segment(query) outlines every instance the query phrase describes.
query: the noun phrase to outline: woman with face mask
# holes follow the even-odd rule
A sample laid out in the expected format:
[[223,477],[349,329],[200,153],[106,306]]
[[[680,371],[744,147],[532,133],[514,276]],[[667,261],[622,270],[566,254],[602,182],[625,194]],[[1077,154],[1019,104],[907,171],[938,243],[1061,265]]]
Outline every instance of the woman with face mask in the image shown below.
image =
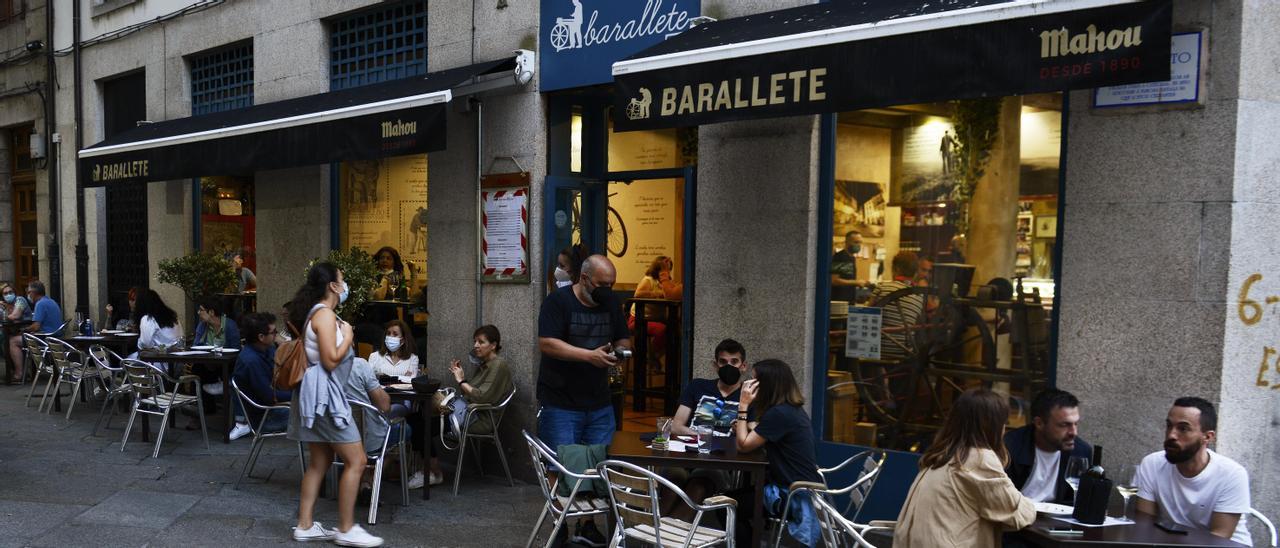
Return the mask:
[[[456,434],[461,428],[461,423],[467,403],[486,404],[497,404],[510,393],[514,386],[510,371],[504,359],[499,356],[501,336],[497,328],[492,325],[486,325],[476,329],[473,335],[472,349],[468,354],[469,367],[465,368],[460,360],[452,359],[449,371],[458,385],[458,393],[463,397],[453,400],[451,407],[445,410],[449,414],[451,430]],[[468,431],[480,433],[490,433],[493,427],[486,415],[475,415]]]
[[388,376],[397,377],[399,382],[408,383],[415,377],[419,375],[419,359],[415,352],[416,346],[409,328],[403,320],[393,320],[385,324],[383,341],[378,349],[369,356],[368,361],[378,376]]
[[[24,296],[19,295],[11,284],[6,283],[0,285],[0,289],[3,293],[3,299],[0,303],[0,313],[6,321],[31,321],[33,313],[33,308]],[[9,373],[10,383],[21,383],[23,375],[22,368],[16,364],[23,364],[22,343],[21,333],[8,337],[7,348],[13,369]]]
[[548,293],[557,289],[571,286],[578,275],[581,264],[586,255],[583,248],[580,244],[566,247],[558,253],[556,266],[547,278],[547,289]]

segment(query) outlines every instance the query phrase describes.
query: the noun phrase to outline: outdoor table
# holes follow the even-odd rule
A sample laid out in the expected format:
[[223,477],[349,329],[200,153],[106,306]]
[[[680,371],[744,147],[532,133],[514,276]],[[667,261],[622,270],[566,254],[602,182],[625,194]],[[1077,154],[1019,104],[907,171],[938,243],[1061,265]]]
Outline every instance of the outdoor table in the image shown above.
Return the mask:
[[173,350],[168,352],[156,350],[146,350],[140,351],[137,358],[143,361],[154,363],[187,364],[198,364],[213,365],[219,369],[224,389],[221,397],[221,401],[225,416],[225,422],[223,430],[223,442],[229,444],[231,440],[229,436],[231,430],[234,426],[234,414],[232,404],[231,386],[230,381],[232,371],[239,355],[238,351],[224,349],[222,355],[216,355],[211,351]]
[[20,335],[25,328],[33,323],[31,320],[19,320],[17,321],[0,321],[0,329],[3,333],[3,345],[4,359],[7,366],[5,382],[8,383],[12,382],[12,373],[22,364],[14,364],[12,362],[9,350],[9,338],[16,335]]
[[92,345],[100,345],[115,351],[122,356],[126,356],[135,350],[139,336],[135,334],[104,334],[89,336],[79,335],[63,339],[86,354]]
[[[680,352],[681,312],[681,301],[664,299],[640,298],[627,299],[625,306],[632,309],[635,317],[635,337],[633,342],[635,353],[633,357],[633,411],[644,411],[646,407],[646,396],[657,396],[663,398],[663,411],[667,416],[675,413],[679,396],[680,381],[678,376],[681,364]],[[665,338],[666,348],[665,355],[664,386],[658,389],[648,387],[648,362],[649,344],[648,325],[650,321],[661,321],[666,325]],[[646,312],[649,305],[664,309],[664,319],[649,319]]]
[[[767,459],[763,449],[747,453],[739,453],[736,449],[734,437],[713,436],[711,440],[712,453],[704,454],[695,451],[678,452],[653,450],[646,447],[650,443],[641,439],[641,433],[619,431],[614,433],[612,442],[607,449],[607,457],[651,468],[688,468],[719,469],[733,471],[743,471],[750,474],[750,482],[755,492],[755,502],[752,509],[752,543],[748,546],[758,546],[764,537],[763,492]],[[739,511],[747,510],[739,507]]]
[[[406,389],[393,388],[394,384],[385,386],[384,389],[393,401],[399,401],[408,402],[411,406],[416,407],[418,412],[423,413],[424,425],[427,421],[439,416],[438,410],[430,404],[433,396],[440,386],[438,381],[432,380],[427,386],[428,390],[425,394],[412,389]],[[427,457],[423,459],[422,471],[425,480],[423,486],[423,500],[430,500],[430,490],[429,449],[426,449]],[[424,433],[427,443],[431,443],[431,437],[428,433]],[[406,458],[404,454],[399,458]]]
[[1068,527],[1072,525],[1041,514],[1035,522],[1017,533],[1020,539],[1032,545],[1050,548],[1067,548],[1105,546],[1153,546],[1224,547],[1238,547],[1242,545],[1233,541],[1212,535],[1206,531],[1192,530],[1184,535],[1168,533],[1156,527],[1152,516],[1138,512],[1134,517],[1134,524],[1102,527],[1087,527],[1073,526],[1084,531],[1084,535],[1051,535],[1045,530],[1054,527]]

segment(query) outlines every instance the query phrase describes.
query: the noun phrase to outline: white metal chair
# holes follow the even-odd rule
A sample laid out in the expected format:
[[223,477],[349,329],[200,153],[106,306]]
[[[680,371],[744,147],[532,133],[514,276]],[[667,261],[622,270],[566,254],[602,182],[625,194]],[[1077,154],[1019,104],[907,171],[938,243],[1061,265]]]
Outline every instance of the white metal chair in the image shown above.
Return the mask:
[[[723,495],[708,498],[701,504],[694,503],[682,489],[651,471],[633,464],[616,460],[605,460],[597,465],[600,476],[606,481],[617,524],[610,546],[614,548],[631,540],[660,548],[667,545],[694,548],[723,545],[729,548],[735,547],[734,529],[737,501]],[[675,494],[696,513],[692,523],[675,518],[662,516],[660,498],[663,489]],[[704,514],[721,510],[726,512],[724,530],[701,525]]]
[[[462,430],[458,434],[458,455],[454,475],[454,483],[453,494],[457,496],[459,488],[461,472],[468,443],[477,440],[489,440],[495,445],[499,458],[508,479],[509,484],[514,487],[514,483],[499,435],[499,428],[505,409],[513,399],[517,390],[513,387],[512,392],[497,404],[469,404],[460,425]],[[486,414],[492,427],[490,433],[477,433],[470,430],[477,416],[482,413]],[[477,465],[482,476],[484,475],[483,465],[477,446],[475,456]],[[441,432],[442,439],[446,429],[442,427]]]
[[1249,514],[1265,526],[1269,534],[1270,546],[1274,548],[1280,545],[1280,540],[1277,536],[1277,529],[1267,517],[1256,509],[1250,508]]
[[26,372],[25,378],[32,383],[24,407],[28,407],[38,383],[39,375],[53,375],[55,371],[51,362],[46,360],[49,348],[44,340],[32,333],[26,333],[22,335],[24,343],[26,362],[30,364],[30,368]]
[[[769,519],[776,529],[773,547],[780,545],[792,499],[798,493],[808,492],[812,501],[822,497],[834,508],[838,496],[849,496],[849,501],[840,513],[854,523],[876,482],[888,453],[882,450],[870,450],[861,452],[830,468],[819,468],[818,472],[823,479],[823,483],[806,482],[795,482],[791,485],[779,519]],[[863,464],[854,482],[847,486],[835,489],[829,487],[831,477],[859,461]]]
[[[545,499],[541,514],[526,544],[526,548],[532,547],[538,533],[549,514],[554,516],[553,527],[544,546],[550,548],[560,530],[564,526],[568,518],[578,518],[599,515],[606,515],[609,511],[609,502],[602,498],[596,497],[590,488],[590,480],[601,480],[598,472],[594,469],[578,473],[567,470],[558,460],[556,452],[544,444],[541,440],[522,430],[522,434],[527,442],[538,482]],[[572,481],[570,495],[566,497],[558,496],[558,489],[561,481],[567,483]],[[554,481],[550,478],[552,473],[556,474]]]
[[[264,428],[269,414],[275,410],[277,414],[282,410],[287,414],[290,409],[290,405],[286,403],[267,406],[259,403],[239,388],[237,381],[233,378],[231,382],[231,388],[241,403],[246,415],[253,437],[252,445],[244,466],[233,487],[238,490],[241,481],[247,476],[252,477],[252,470],[267,438],[286,436],[287,431],[267,432]],[[261,412],[261,417],[257,422],[249,420],[247,411],[251,408],[256,409]],[[301,442],[297,442],[300,464],[304,473],[306,463]]]
[[[364,419],[369,418],[387,428],[388,435],[383,437],[379,451],[367,454],[367,465],[374,468],[370,506],[367,523],[371,525],[376,524],[377,510],[380,497],[383,471],[389,448],[396,448],[399,452],[399,462],[400,482],[403,506],[408,506],[409,502],[406,441],[404,427],[400,428],[398,437],[392,441],[391,430],[393,425],[403,424],[403,417],[389,417],[370,404],[348,398],[347,402],[351,405],[355,422],[361,429],[362,440],[368,434]],[[337,477],[339,467],[344,465],[336,455],[331,465],[332,477]],[[330,491],[336,494],[338,489],[334,488]]]
[[841,514],[831,501],[825,497],[819,496],[813,496],[815,510],[821,529],[824,545],[830,547],[838,547],[849,546],[859,548],[877,548],[863,537],[868,531],[885,530],[892,528],[874,525],[864,525],[855,523]]
[[[158,431],[152,457],[156,458],[163,441],[166,428],[175,408],[195,405],[201,426],[201,432],[206,450],[210,450],[208,439],[199,378],[194,375],[184,375],[175,380],[158,367],[152,364],[138,360],[126,359],[122,363],[134,393],[132,409],[121,443],[121,452],[125,449],[130,432],[138,414],[156,415],[162,417]],[[191,394],[180,393],[182,386],[192,386]],[[166,382],[174,385],[171,391],[166,388]]]
[[[92,345],[89,350],[89,359],[93,360],[99,372],[101,381],[106,390],[99,416],[92,433],[96,436],[106,416],[106,428],[108,428],[116,410],[113,404],[122,398],[132,398],[133,390],[128,381],[128,376],[122,364],[124,358],[112,351],[100,345]],[[111,407],[111,414],[107,414],[107,407]]]

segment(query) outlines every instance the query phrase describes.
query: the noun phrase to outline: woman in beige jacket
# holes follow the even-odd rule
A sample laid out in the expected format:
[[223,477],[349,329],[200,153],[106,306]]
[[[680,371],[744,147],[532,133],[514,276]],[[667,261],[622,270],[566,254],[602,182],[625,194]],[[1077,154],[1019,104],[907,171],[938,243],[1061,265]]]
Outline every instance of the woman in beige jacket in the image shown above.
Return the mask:
[[907,548],[964,547],[1000,547],[1002,529],[1021,530],[1036,519],[1035,504],[1016,489],[1003,470],[1008,456],[1002,440],[1003,430],[1008,417],[1008,408],[1002,396],[988,390],[968,390],[956,400],[942,429],[920,460],[921,470],[912,485],[895,527],[894,546]]

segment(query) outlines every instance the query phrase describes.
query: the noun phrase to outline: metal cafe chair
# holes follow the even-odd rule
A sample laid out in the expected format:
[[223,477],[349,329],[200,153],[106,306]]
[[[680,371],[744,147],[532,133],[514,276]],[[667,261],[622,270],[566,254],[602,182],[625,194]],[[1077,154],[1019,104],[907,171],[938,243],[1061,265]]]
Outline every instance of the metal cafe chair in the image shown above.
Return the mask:
[[[89,350],[89,358],[95,362],[100,374],[100,378],[106,389],[98,418],[92,434],[97,435],[105,415],[106,419],[106,428],[108,428],[116,410],[113,404],[123,398],[132,398],[133,390],[128,381],[128,375],[122,364],[124,359],[113,351],[101,345],[92,345]],[[111,413],[107,415],[107,408],[111,407]]]
[[847,518],[825,497],[813,497],[815,511],[821,530],[824,546],[837,547],[877,548],[863,537],[869,531],[893,530],[883,526],[858,524]]
[[[248,421],[253,437],[252,445],[244,466],[233,487],[238,490],[241,481],[247,476],[252,477],[252,471],[260,454],[266,438],[286,436],[286,430],[275,432],[265,432],[264,427],[269,414],[274,410],[282,410],[287,414],[290,408],[289,403],[277,404],[268,406],[259,403],[239,388],[237,381],[233,378],[231,382],[231,388],[246,411],[246,420],[248,420],[247,410],[253,408],[261,411],[261,418],[257,421]],[[304,472],[306,463],[301,441],[297,443],[300,465]]]
[[[468,404],[460,426],[462,431],[458,433],[459,444],[457,461],[454,474],[454,495],[458,494],[461,472],[468,443],[474,440],[489,440],[495,445],[499,459],[510,485],[514,488],[514,483],[498,433],[501,420],[504,414],[504,410],[513,399],[517,390],[513,387],[512,391],[500,402],[496,404]],[[493,428],[490,433],[477,433],[470,430],[476,416],[482,413],[486,413]],[[483,466],[477,447],[475,451],[476,463],[483,477]],[[440,428],[442,439],[446,429]],[[441,420],[446,420],[446,416],[442,415]]]
[[[405,423],[402,417],[390,417],[369,404],[348,398],[348,402],[352,407],[353,419],[361,430],[362,444],[364,436],[368,435],[363,418],[370,418],[386,427],[388,435],[383,437],[379,451],[375,453],[367,453],[367,467],[371,465],[374,469],[370,506],[367,523],[371,525],[376,524],[377,512],[380,497],[383,471],[389,448],[398,450],[401,493],[401,504],[408,507],[409,501],[407,463],[407,446],[404,427],[399,429],[399,435],[393,440],[391,434],[393,425]],[[335,453],[331,468],[331,480],[338,476],[338,466],[345,466]],[[337,494],[337,489],[331,484],[330,493]]]
[[[887,452],[880,450],[869,450],[861,452],[830,468],[821,468],[817,471],[823,479],[822,483],[798,481],[791,485],[779,519],[769,519],[776,529],[773,546],[780,546],[783,533],[793,497],[800,493],[808,493],[811,500],[824,499],[834,508],[837,497],[848,495],[849,502],[840,514],[855,522],[875,484],[887,457]],[[847,486],[833,489],[829,487],[830,477],[858,461],[862,462],[862,468],[854,482]]]
[[[616,460],[605,460],[596,465],[600,475],[606,481],[617,524],[611,546],[626,544],[630,539],[642,544],[658,546],[704,547],[722,545],[731,548],[735,546],[734,529],[737,501],[725,496],[709,497],[700,504],[693,502],[682,489],[653,472],[630,463]],[[660,498],[663,489],[673,493],[696,513],[692,523],[672,517],[662,516]],[[725,525],[722,529],[701,525],[704,514],[720,510],[726,511]]]
[[[162,444],[167,426],[174,409],[194,405],[197,409],[203,440],[207,451],[211,450],[209,446],[199,378],[194,375],[184,375],[175,380],[155,365],[139,360],[125,359],[122,363],[134,392],[132,411],[121,442],[121,452],[125,449],[130,432],[138,413],[162,416],[152,456],[156,459]],[[183,385],[191,385],[193,389],[190,394],[179,393]],[[172,390],[166,389],[166,382],[173,386]]]
[[26,361],[31,364],[25,377],[30,380],[31,386],[24,407],[28,407],[38,383],[38,378],[41,374],[53,376],[54,372],[53,364],[46,360],[49,347],[45,341],[31,333],[24,333],[22,337],[24,342]]
[[[43,364],[48,368],[49,374],[37,412],[45,412],[45,403],[51,392],[57,397],[62,383],[63,377],[78,369],[80,364],[70,361],[73,355],[78,356],[80,351],[72,345],[56,337],[46,336],[44,340],[47,346]],[[50,399],[49,412],[51,412],[54,403]]]
[[[578,473],[567,470],[558,460],[557,453],[540,440],[522,429],[522,433],[528,445],[536,476],[545,499],[541,514],[526,544],[526,548],[532,547],[538,533],[549,514],[553,516],[553,527],[544,548],[551,548],[560,529],[565,526],[567,518],[577,518],[607,514],[609,510],[609,500],[595,496],[590,486],[592,480],[600,480],[599,473],[593,469]],[[558,496],[559,482],[567,482],[573,481],[569,497]],[[552,473],[556,474],[555,480],[550,477]]]
[[[96,360],[88,359],[78,350],[73,348],[69,351],[63,352],[57,351],[51,352],[57,371],[56,377],[57,381],[53,389],[55,394],[60,394],[62,385],[67,384],[72,385],[72,391],[68,403],[65,418],[68,422],[77,399],[84,388],[86,382],[105,387]],[[50,337],[50,341],[55,345],[67,343],[58,339]],[[51,412],[53,407],[51,404],[47,412]]]
[[1269,546],[1274,548],[1280,545],[1280,541],[1277,537],[1277,532],[1276,528],[1270,520],[1263,514],[1256,509],[1250,508],[1250,515],[1264,525],[1269,535]]

